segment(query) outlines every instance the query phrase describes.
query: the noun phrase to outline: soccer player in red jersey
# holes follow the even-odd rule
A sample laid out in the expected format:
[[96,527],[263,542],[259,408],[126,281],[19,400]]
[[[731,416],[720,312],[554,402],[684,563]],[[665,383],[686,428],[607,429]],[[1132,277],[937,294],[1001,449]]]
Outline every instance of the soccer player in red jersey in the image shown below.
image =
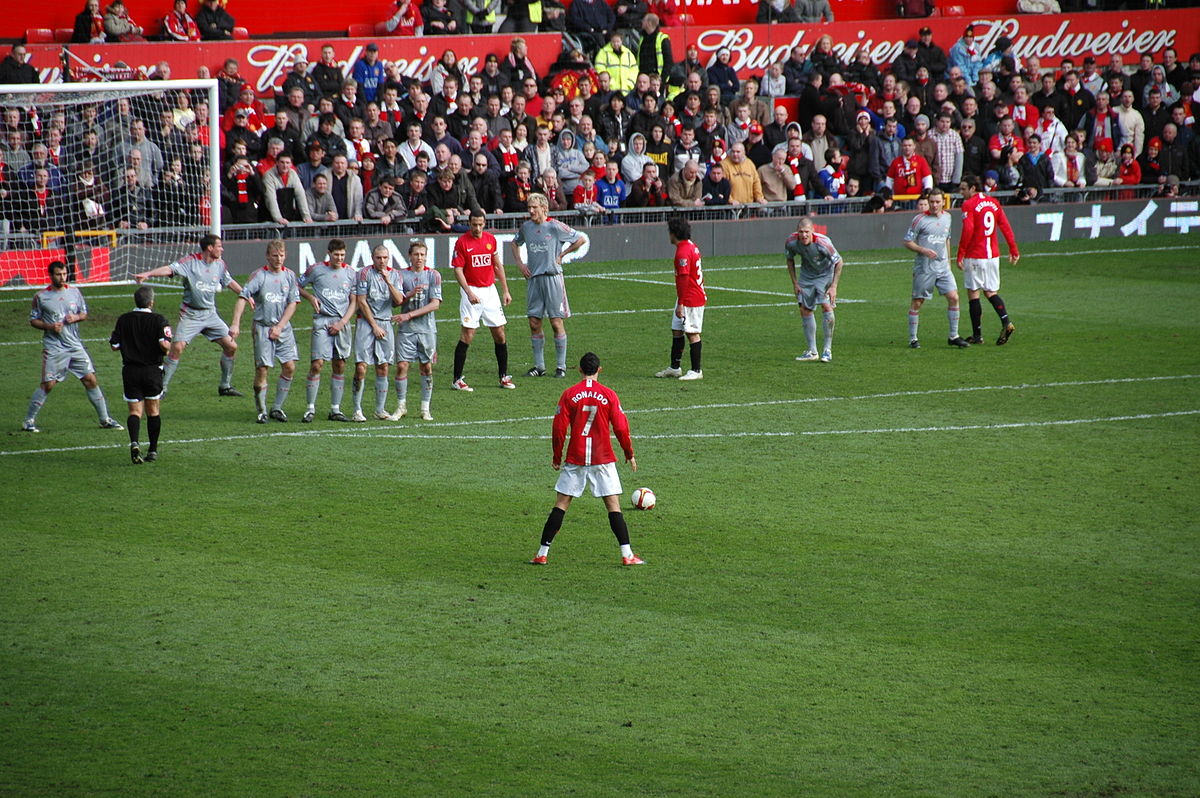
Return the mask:
[[[455,350],[452,390],[474,391],[462,378],[468,349],[481,322],[490,329],[493,339],[501,388],[512,389],[516,387],[508,373],[508,355],[505,330],[506,318],[503,310],[511,301],[504,270],[499,258],[497,242],[493,235],[485,230],[485,216],[481,213],[469,217],[469,230],[458,239],[454,246],[451,264],[461,289],[460,309],[461,335]],[[495,284],[498,280],[502,294],[498,292]]]
[[1000,283],[999,272],[999,233],[1003,234],[1008,247],[1010,266],[1018,262],[1020,255],[1013,231],[999,202],[983,192],[981,180],[977,176],[967,175],[961,180],[960,189],[965,199],[962,205],[963,225],[957,255],[957,265],[964,273],[964,284],[968,291],[970,315],[973,333],[967,340],[972,344],[982,344],[982,313],[980,291],[986,296],[999,316],[1002,329],[996,345],[1006,344],[1016,328],[1010,320],[1003,300],[998,293]]
[[[701,335],[706,296],[704,289],[700,249],[690,240],[690,223],[684,217],[672,217],[668,222],[670,241],[676,248],[674,263],[677,303],[674,310],[671,325],[673,336],[670,366],[656,373],[657,378],[675,377],[684,380],[698,380],[703,378],[701,363]],[[690,347],[691,369],[683,374],[680,368],[685,336]]]
[[[594,496],[602,499],[608,511],[609,524],[618,541],[623,565],[629,566],[645,564],[631,549],[628,530],[620,507],[621,485],[616,466],[616,458],[610,439],[610,431],[615,434],[632,471],[637,471],[629,425],[616,392],[599,382],[600,358],[590,351],[581,358],[580,365],[583,380],[562,392],[552,426],[552,467],[560,472],[556,485],[557,500],[545,523],[537,555],[530,562],[534,565],[546,565],[549,548],[573,499],[580,496],[589,485]],[[566,463],[562,464],[564,443],[566,447]]]

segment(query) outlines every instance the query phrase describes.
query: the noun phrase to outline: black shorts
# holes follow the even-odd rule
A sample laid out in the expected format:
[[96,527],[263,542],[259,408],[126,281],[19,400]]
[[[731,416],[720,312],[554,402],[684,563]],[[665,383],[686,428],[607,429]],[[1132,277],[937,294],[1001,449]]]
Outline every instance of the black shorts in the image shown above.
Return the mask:
[[124,365],[122,371],[124,398],[126,402],[141,401],[147,399],[159,399],[163,392],[163,372],[161,366],[138,366]]

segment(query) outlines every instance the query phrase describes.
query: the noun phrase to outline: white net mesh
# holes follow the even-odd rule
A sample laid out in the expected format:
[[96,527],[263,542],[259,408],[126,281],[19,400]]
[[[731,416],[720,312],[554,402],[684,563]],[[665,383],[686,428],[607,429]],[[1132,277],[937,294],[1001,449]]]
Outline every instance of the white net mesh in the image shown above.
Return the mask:
[[170,261],[195,249],[195,241],[206,232],[219,232],[219,203],[212,187],[209,110],[216,97],[215,85],[197,88],[196,82],[146,81],[134,84],[89,83],[38,91],[37,87],[4,87],[0,101],[0,289],[44,284],[47,264],[55,259],[67,261],[73,282],[105,283],[129,280],[133,274]]

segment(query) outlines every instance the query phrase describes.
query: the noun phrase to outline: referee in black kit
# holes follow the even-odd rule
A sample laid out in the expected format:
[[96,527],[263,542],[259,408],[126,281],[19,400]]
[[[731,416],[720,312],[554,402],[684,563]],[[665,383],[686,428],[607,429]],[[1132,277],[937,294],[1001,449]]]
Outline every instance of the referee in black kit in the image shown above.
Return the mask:
[[[172,332],[167,319],[153,310],[155,296],[153,288],[144,284],[134,291],[135,309],[119,316],[110,340],[110,348],[121,353],[123,361],[123,382],[124,398],[130,408],[126,427],[129,431],[131,459],[134,465],[158,460],[157,447],[161,424],[159,412],[163,388],[163,357],[169,350]],[[139,435],[143,406],[147,417],[149,447],[144,458],[139,445]]]

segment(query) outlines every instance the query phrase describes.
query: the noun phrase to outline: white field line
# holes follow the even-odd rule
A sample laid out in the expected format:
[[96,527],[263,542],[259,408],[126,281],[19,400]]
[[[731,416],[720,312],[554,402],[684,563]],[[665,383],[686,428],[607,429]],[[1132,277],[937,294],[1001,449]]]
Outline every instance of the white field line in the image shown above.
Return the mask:
[[[1036,389],[1197,379],[1200,375],[1165,375],[1153,377],[1070,381],[1031,384],[982,386],[893,392],[853,396],[836,396],[737,403],[719,403],[673,407],[630,409],[625,412],[632,414],[720,409],[948,394],[979,391]],[[871,428],[859,430],[737,432],[725,433],[678,433],[637,436],[648,439],[683,438],[788,437],[826,435],[877,434],[904,432],[955,431],[1015,428],[1108,422],[1200,414],[1200,409],[1172,412],[1036,422],[1018,422],[998,424],[900,428]],[[279,438],[326,437],[363,437],[465,440],[544,440],[545,435],[432,435],[422,432],[411,433],[390,432],[391,426],[365,427],[362,432],[325,429],[315,429],[291,432],[277,432],[172,440],[171,445]],[[456,427],[549,421],[552,415],[494,419],[435,422],[420,425],[421,430]],[[37,454],[125,448],[127,443],[21,450],[0,451],[0,456]]]
[[[672,306],[663,308],[622,309],[599,311],[572,312],[572,317],[581,316],[600,316],[637,314],[641,313],[670,314],[675,310]],[[743,309],[789,307],[796,306],[795,300],[788,302],[711,305],[706,306],[707,311]],[[26,340],[0,342],[0,347],[41,345],[41,337]],[[438,325],[449,324],[458,325],[458,318],[443,318],[436,321]],[[83,343],[107,343],[108,338],[82,338]],[[311,326],[293,326],[293,331],[298,333],[311,331]],[[838,298],[838,303],[863,303],[868,301]],[[772,292],[762,292],[777,296],[789,296],[786,294],[776,294]]]
[[[173,292],[182,293],[183,287],[177,284],[161,284],[147,281],[144,285],[149,285],[155,288],[157,292]],[[105,299],[132,298],[132,293],[124,293],[120,294],[86,295],[86,299]],[[19,302],[30,303],[33,293],[22,297],[6,297],[0,298],[0,302]],[[132,281],[117,281],[105,287],[124,285],[132,286],[137,285]],[[30,287],[29,291],[40,291],[42,287]],[[82,289],[88,286],[84,284],[74,284]],[[20,289],[7,289],[15,291]]]

